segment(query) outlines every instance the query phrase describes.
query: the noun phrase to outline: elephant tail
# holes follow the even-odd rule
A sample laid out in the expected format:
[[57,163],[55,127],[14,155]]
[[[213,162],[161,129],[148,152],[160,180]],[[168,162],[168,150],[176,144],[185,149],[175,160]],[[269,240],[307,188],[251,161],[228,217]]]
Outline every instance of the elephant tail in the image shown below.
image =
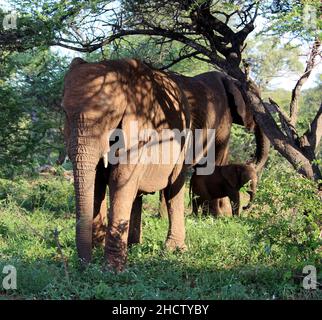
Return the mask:
[[254,163],[256,168],[257,173],[261,173],[262,170],[268,159],[270,146],[270,142],[266,135],[264,133],[262,129],[256,124],[255,131],[256,147]]

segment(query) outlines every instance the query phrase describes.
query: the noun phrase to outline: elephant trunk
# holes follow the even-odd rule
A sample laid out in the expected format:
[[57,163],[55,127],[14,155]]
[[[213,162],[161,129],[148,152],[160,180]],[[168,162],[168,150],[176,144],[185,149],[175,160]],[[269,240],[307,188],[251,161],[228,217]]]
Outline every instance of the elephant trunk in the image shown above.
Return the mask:
[[91,261],[92,241],[92,230],[94,207],[94,191],[96,168],[100,158],[97,150],[95,150],[95,145],[94,141],[90,142],[90,139],[78,136],[71,139],[71,144],[74,144],[71,148],[71,158],[73,165],[75,194],[76,200],[76,244],[79,257],[83,263],[87,263]]
[[255,159],[256,170],[257,172],[261,172],[269,156],[270,142],[266,135],[264,133],[262,129],[256,124],[255,129],[256,148]]

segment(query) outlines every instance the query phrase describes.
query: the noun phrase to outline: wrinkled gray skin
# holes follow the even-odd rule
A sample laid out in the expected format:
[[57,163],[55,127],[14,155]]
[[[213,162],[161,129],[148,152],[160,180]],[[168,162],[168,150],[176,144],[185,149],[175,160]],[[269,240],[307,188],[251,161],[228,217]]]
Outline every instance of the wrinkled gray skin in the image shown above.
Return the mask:
[[[194,77],[188,77],[176,75],[176,80],[182,87],[185,93],[189,103],[189,107],[192,117],[196,117],[196,122],[201,123],[200,127],[206,127],[212,129],[216,129],[216,135],[215,144],[216,150],[215,165],[222,165],[228,164],[229,154],[229,143],[231,128],[233,123],[241,125],[251,132],[254,132],[256,141],[256,149],[254,159],[251,161],[255,164],[257,172],[260,172],[267,161],[270,147],[270,142],[256,122],[251,109],[246,102],[234,79],[221,72],[214,71],[201,74]],[[208,211],[215,215],[232,215],[232,209],[228,198],[223,198],[210,201],[203,205],[208,207]],[[160,209],[160,213],[164,212],[164,199],[161,193],[160,198],[161,204]]]
[[[165,247],[172,249],[185,249],[184,202],[184,191],[185,169],[183,164],[184,154],[184,141],[178,142],[180,156],[178,161],[165,164],[128,163],[107,164],[108,153],[112,146],[109,136],[110,131],[118,128],[123,130],[127,143],[125,154],[138,147],[138,154],[142,155],[142,148],[146,147],[147,154],[152,154],[158,149],[162,158],[162,145],[173,145],[174,141],[166,139],[150,145],[144,137],[132,146],[130,138],[131,123],[136,122],[139,132],[143,133],[143,129],[152,129],[157,131],[160,137],[163,129],[177,129],[181,131],[190,127],[190,119],[187,101],[180,87],[165,73],[154,70],[137,60],[129,59],[88,63],[81,59],[77,58],[72,61],[70,68],[65,77],[64,86],[63,107],[66,114],[65,129],[65,139],[69,157],[73,165],[75,194],[76,198],[76,244],[79,257],[85,264],[91,261],[93,243],[101,240],[105,233],[105,256],[108,266],[121,271],[125,266],[127,254],[127,244],[140,242],[142,199],[140,195],[166,189],[166,201],[169,217],[169,228]],[[109,184],[109,214],[107,227],[105,230],[106,202],[106,188]]]

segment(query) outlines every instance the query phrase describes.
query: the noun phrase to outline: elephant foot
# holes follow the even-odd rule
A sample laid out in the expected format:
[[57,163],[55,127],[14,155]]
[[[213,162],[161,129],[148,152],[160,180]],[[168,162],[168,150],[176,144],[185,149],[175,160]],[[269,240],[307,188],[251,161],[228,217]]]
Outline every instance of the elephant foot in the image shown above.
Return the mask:
[[126,222],[122,225],[121,225],[116,229],[108,231],[105,241],[105,260],[108,267],[109,268],[117,272],[120,272],[124,270],[127,260],[127,242],[124,236],[122,240],[123,231],[128,227],[128,222]]
[[187,250],[187,247],[184,241],[179,241],[170,238],[166,240],[165,246],[167,250],[171,251],[180,250],[178,251],[183,252]]
[[124,271],[126,264],[127,260],[127,256],[126,252],[121,253],[123,254],[119,254],[105,253],[105,258],[107,269],[112,270],[110,271],[120,272]]

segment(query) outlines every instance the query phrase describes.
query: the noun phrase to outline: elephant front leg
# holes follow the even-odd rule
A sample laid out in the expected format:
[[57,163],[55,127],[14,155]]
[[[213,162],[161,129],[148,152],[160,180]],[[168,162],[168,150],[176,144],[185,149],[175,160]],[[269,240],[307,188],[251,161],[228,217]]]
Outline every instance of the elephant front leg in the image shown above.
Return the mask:
[[130,224],[130,218],[132,206],[137,190],[133,190],[132,188],[125,188],[118,185],[113,185],[109,184],[110,188],[110,206],[108,224],[105,242],[105,259],[108,265],[113,269],[117,271],[123,271],[127,258],[127,247]]
[[133,203],[130,220],[129,234],[128,237],[128,246],[130,246],[134,244],[137,244],[142,242],[142,223],[141,219],[142,215],[142,196],[138,196]]
[[185,230],[184,207],[184,174],[181,174],[176,180],[174,184],[168,186],[165,190],[165,196],[167,205],[169,221],[169,228],[166,243],[166,248],[170,250],[176,250],[174,249],[184,250],[187,248],[185,244]]
[[107,188],[106,180],[104,176],[104,168],[102,163],[99,163],[96,173],[95,181],[94,196],[94,211],[93,220],[92,237],[93,241],[91,245],[96,246],[104,245],[104,242],[106,234],[106,218],[107,214],[106,191],[106,186]]
[[240,201],[240,197],[239,192],[235,192],[237,193],[234,193],[229,196],[231,203],[233,216],[238,216],[239,214]]

